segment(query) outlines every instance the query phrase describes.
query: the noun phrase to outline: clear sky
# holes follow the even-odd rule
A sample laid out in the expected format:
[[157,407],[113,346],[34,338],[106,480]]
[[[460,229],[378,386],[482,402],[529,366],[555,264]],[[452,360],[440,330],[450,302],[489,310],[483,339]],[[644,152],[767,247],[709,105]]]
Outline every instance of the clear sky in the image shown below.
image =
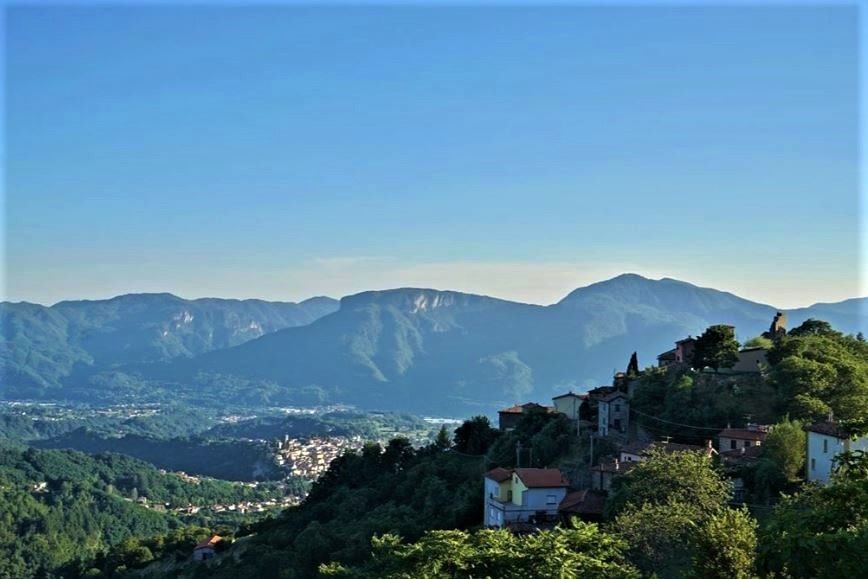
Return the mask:
[[858,22],[855,7],[402,7],[11,7],[6,14],[6,298],[42,302],[143,291],[169,291],[184,296],[256,297],[289,300],[408,285],[462,290],[539,303],[552,303],[576,287],[626,271],[684,279],[787,308],[860,295],[859,270]]

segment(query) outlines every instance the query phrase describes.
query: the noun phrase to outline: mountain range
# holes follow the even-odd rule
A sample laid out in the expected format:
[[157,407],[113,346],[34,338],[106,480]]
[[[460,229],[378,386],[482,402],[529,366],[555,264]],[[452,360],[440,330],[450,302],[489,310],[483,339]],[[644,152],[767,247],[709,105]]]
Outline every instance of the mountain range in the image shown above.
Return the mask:
[[319,297],[296,303],[204,298],[189,301],[166,293],[160,294],[129,294],[106,300],[63,301],[49,307],[25,302],[0,304],[0,362],[2,366],[0,377],[0,394],[29,397],[60,394],[64,384],[81,379],[95,371],[137,363],[167,361],[179,357],[192,357],[212,350],[232,347],[254,338],[289,327],[305,325],[338,309],[337,299]]
[[[633,274],[627,274],[575,290],[555,305],[537,306],[458,292],[408,288],[365,292],[334,301],[323,297],[293,305],[223,300],[181,300],[172,296],[124,296],[103,302],[64,302],[51,307],[3,303],[3,362],[9,364],[2,379],[6,397],[31,395],[35,387],[59,396],[71,386],[78,392],[116,387],[111,380],[94,380],[95,375],[112,371],[124,382],[137,381],[136,396],[148,395],[144,382],[181,395],[207,387],[209,397],[244,401],[253,395],[261,402],[282,403],[343,402],[363,407],[447,413],[486,412],[497,406],[609,383],[613,372],[624,368],[632,351],[637,351],[642,365],[649,365],[676,340],[719,322],[734,325],[742,342],[766,330],[778,309],[723,292],[671,279],[652,280]],[[787,311],[791,328],[810,317],[821,318],[847,334],[868,330],[867,298]],[[129,311],[120,305],[143,302]],[[152,301],[163,305],[144,306]]]

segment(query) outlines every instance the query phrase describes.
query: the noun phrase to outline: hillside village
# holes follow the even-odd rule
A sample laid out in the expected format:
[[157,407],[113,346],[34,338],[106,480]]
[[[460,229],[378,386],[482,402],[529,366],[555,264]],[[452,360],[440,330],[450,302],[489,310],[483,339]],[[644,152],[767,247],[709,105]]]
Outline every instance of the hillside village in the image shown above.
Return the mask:
[[[514,468],[495,467],[484,475],[484,526],[522,531],[547,528],[576,516],[590,522],[602,521],[607,496],[615,481],[655,451],[669,453],[692,452],[711,457],[723,468],[731,482],[731,504],[739,505],[745,502],[744,471],[757,463],[763,452],[763,444],[773,426],[747,421],[716,428],[709,424],[687,425],[706,433],[707,437],[699,443],[685,443],[658,436],[652,427],[644,427],[635,419],[641,413],[630,406],[643,375],[634,352],[625,371],[615,373],[611,384],[597,387],[581,394],[571,391],[553,397],[550,405],[532,401],[517,404],[499,411],[497,428],[502,432],[511,432],[525,416],[535,413],[560,415],[568,419],[578,440],[586,443],[587,454],[581,458],[584,469],[531,468],[532,457],[523,453],[519,443]],[[657,369],[668,374],[689,370],[707,374],[715,379],[748,378],[766,373],[769,365],[767,358],[773,339],[786,335],[787,316],[779,311],[760,341],[763,345],[749,345],[734,352],[727,366],[712,368],[696,365],[698,337],[688,336],[675,342],[674,347],[657,356]],[[806,425],[805,481],[828,484],[837,457],[843,453],[857,450],[868,451],[868,436],[853,437],[845,431],[830,412],[826,420]],[[712,328],[734,336],[735,327],[720,325]],[[651,415],[641,415],[645,422],[667,422]]]

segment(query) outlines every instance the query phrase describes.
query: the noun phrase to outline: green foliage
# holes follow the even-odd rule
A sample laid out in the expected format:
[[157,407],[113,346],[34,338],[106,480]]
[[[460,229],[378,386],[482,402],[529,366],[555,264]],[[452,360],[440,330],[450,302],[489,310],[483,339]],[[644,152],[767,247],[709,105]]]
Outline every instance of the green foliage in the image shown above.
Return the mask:
[[695,543],[692,576],[703,579],[749,579],[755,576],[757,541],[757,523],[745,509],[735,509],[727,508],[713,515],[701,526],[693,539]]
[[455,449],[459,452],[472,455],[483,455],[487,453],[493,442],[497,439],[499,432],[492,427],[487,417],[483,416],[475,416],[465,422],[455,430],[454,437]]
[[600,530],[596,525],[577,522],[568,528],[558,528],[528,535],[516,535],[507,531],[482,530],[472,533],[457,530],[428,532],[415,543],[406,544],[392,534],[373,539],[374,555],[368,564],[356,569],[349,569],[334,564],[321,567],[321,575],[357,579],[421,579],[495,577],[506,579],[524,579],[558,577],[563,579],[629,577],[638,577],[636,570],[624,560],[624,544],[613,536]]
[[763,336],[757,336],[746,341],[743,346],[745,348],[758,348],[771,349],[775,343],[772,340]]
[[761,536],[761,566],[766,573],[795,578],[827,579],[863,576],[868,566],[868,454],[854,453],[842,458],[842,467],[834,475],[827,487],[809,486],[795,495],[784,498],[774,511]]
[[698,452],[667,452],[657,451],[617,480],[607,506],[607,512],[618,514],[609,528],[629,544],[628,558],[644,572],[662,577],[749,577],[754,564],[756,545],[755,523],[746,512],[732,510],[725,505],[729,497],[729,483],[713,466],[711,459]]
[[772,366],[772,382],[779,393],[781,410],[788,413],[794,418],[812,421],[824,419],[831,410],[838,420],[865,423],[868,418],[868,343],[825,329],[825,322],[813,322],[811,329],[798,332],[794,330],[787,336],[779,340],[768,356]]
[[739,344],[736,339],[733,327],[725,325],[713,325],[708,328],[696,340],[693,358],[693,367],[701,369],[709,366],[716,371],[722,368],[731,368],[738,360]]
[[677,502],[688,504],[699,512],[707,515],[718,510],[728,499],[730,492],[730,483],[714,466],[711,458],[700,452],[668,452],[658,449],[651,452],[647,460],[642,461],[625,474],[615,479],[606,508],[610,516],[620,513],[629,507],[639,507],[646,504],[655,505]]
[[516,449],[521,443],[521,467],[547,467],[556,465],[561,458],[570,454],[578,443],[573,425],[563,414],[551,413],[544,409],[535,408],[524,413],[514,429],[501,435],[494,444],[489,453],[489,464],[505,467],[516,467]]
[[79,562],[99,557],[106,549],[126,541],[128,548],[122,564],[129,566],[141,565],[161,553],[153,544],[140,542],[133,537],[159,535],[180,527],[184,524],[175,516],[143,508],[135,503],[136,496],[147,496],[151,502],[167,503],[171,506],[206,504],[276,496],[271,492],[213,480],[202,480],[197,484],[188,483],[173,475],[161,474],[151,466],[131,458],[115,455],[90,457],[78,452],[0,449],[0,577],[37,577],[56,572],[61,568],[80,569]]
[[806,454],[806,435],[801,422],[786,418],[773,426],[763,445],[763,456],[772,463],[782,479],[786,481],[791,481],[797,479],[805,464]]

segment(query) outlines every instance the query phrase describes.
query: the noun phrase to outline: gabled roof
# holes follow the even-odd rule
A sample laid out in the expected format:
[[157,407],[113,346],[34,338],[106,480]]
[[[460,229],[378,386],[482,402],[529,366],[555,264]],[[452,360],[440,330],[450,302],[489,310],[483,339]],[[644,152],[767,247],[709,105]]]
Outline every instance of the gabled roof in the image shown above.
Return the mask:
[[533,402],[527,402],[527,403],[515,405],[498,411],[499,414],[505,413],[508,414],[519,414],[524,413],[527,409],[536,408],[545,409],[550,412],[553,410],[552,407],[541,405],[537,403]]
[[691,342],[695,342],[696,340],[697,339],[691,336],[688,336],[688,337],[677,341],[674,343],[678,345]]
[[555,400],[568,397],[574,397],[582,399],[585,399],[589,396],[586,394],[578,394],[571,391],[570,392],[557,396],[553,396],[552,400]]
[[658,360],[662,359],[667,358],[675,359],[676,351],[675,349],[671,349],[658,355],[657,358]]
[[603,514],[606,497],[605,494],[586,489],[567,494],[558,507],[559,512],[578,514],[599,515]]
[[496,467],[485,474],[485,478],[493,480],[499,483],[511,478],[513,471],[509,469],[505,469],[500,467]]
[[588,398],[598,400],[608,395],[616,390],[614,386],[601,386],[589,390],[587,394]]
[[840,427],[837,423],[825,421],[826,422],[820,422],[809,425],[806,429],[807,431],[834,437],[843,440],[850,438]]
[[567,487],[568,483],[559,469],[523,468],[517,468],[514,472],[524,485],[529,488],[550,488]]
[[730,464],[746,464],[753,463],[759,460],[765,450],[763,446],[752,446],[728,451],[720,452],[719,455],[724,462]]
[[617,391],[609,394],[599,399],[602,402],[610,402],[618,398],[623,398],[627,400],[628,396],[625,392]]
[[718,436],[722,438],[728,438],[740,440],[760,441],[764,441],[769,433],[760,430],[740,429],[735,429],[729,428],[720,432]]

